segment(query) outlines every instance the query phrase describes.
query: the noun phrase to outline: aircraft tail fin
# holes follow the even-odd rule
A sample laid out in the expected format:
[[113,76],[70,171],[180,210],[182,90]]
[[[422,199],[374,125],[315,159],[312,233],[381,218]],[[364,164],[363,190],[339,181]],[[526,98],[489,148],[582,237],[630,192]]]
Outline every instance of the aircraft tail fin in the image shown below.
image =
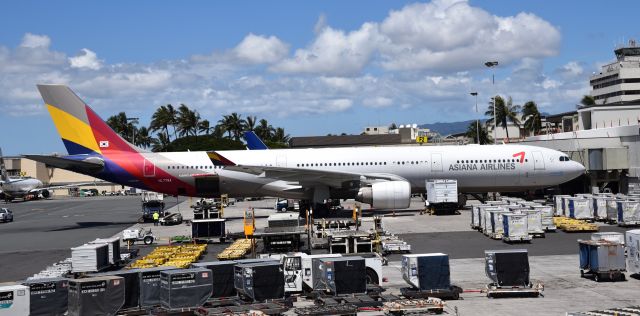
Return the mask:
[[68,87],[64,85],[37,85],[39,91],[43,99],[62,140],[67,150],[70,155],[89,154],[102,154],[109,151],[140,152],[144,151],[125,140],[113,130],[85,103]]
[[247,149],[252,150],[264,150],[268,149],[268,148],[262,140],[252,131],[248,131],[244,132],[243,137],[247,144]]
[[6,170],[4,159],[1,148],[0,149],[0,180],[2,180],[4,182],[9,182],[10,180],[10,179]]

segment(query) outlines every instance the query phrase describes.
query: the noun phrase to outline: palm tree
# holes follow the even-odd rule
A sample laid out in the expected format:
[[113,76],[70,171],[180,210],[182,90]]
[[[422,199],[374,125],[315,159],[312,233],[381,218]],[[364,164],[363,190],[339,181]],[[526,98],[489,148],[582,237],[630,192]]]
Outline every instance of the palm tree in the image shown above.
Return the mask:
[[262,118],[259,122],[259,124],[255,129],[256,134],[262,139],[264,140],[268,140],[272,138],[272,137],[275,132],[275,128],[274,130],[273,126],[269,125],[267,120]]
[[109,117],[106,122],[112,129],[122,137],[129,142],[132,142],[132,137],[135,126],[129,121],[125,112],[121,112],[116,115]]
[[255,131],[257,120],[258,119],[254,116],[248,116],[244,121],[244,122],[245,131]]
[[[474,142],[472,143],[476,143],[478,139],[477,134],[478,136],[477,126],[476,122],[473,122],[469,124],[467,131],[465,135],[468,138]],[[485,125],[480,125],[480,129],[479,131],[480,135],[479,140],[481,145],[494,143],[493,142],[493,141],[490,137]]]
[[149,133],[149,129],[147,127],[143,126],[141,128],[137,129],[135,136],[135,145],[146,149],[147,148],[152,144],[153,138]]
[[[589,95],[584,95],[578,107],[586,107],[596,105],[596,102],[593,96]],[[606,104],[606,101],[605,102]]]
[[495,107],[495,118],[498,123],[494,125],[498,125],[504,128],[506,132],[507,140],[509,139],[508,126],[508,122],[510,121],[519,128],[520,126],[520,121],[518,117],[518,114],[520,106],[512,104],[512,99],[513,98],[509,97],[506,103],[502,97],[496,96],[494,99],[494,104],[490,104],[485,114],[490,117],[486,122],[487,125],[492,124],[494,120],[493,116],[494,112],[494,105]]
[[167,134],[159,133],[157,138],[153,138],[152,141],[152,151],[157,152],[162,151],[166,151],[168,147],[171,142]]
[[229,115],[225,115],[219,122],[219,123],[228,133],[230,139],[233,134],[233,140],[239,141],[240,136],[245,129],[245,122],[238,113],[234,112]]
[[290,139],[290,135],[285,133],[284,129],[280,127],[279,127],[275,129],[275,132],[272,138],[271,139],[272,141],[277,143],[286,144],[288,143]]
[[190,110],[185,104],[181,104],[178,110],[178,120],[177,118],[178,126],[178,131],[180,136],[188,136],[190,135],[197,136],[197,134],[200,118],[199,114],[195,111]]
[[178,113],[174,107],[170,104],[169,104],[165,107],[167,107],[167,113],[170,119],[170,124],[173,128],[174,139],[178,138],[177,137],[176,132],[176,127],[178,124]]
[[538,110],[537,105],[534,101],[527,101],[522,108],[522,117],[525,121],[524,122],[524,129],[531,133],[529,134],[535,135],[540,132],[542,126],[541,119],[541,115]]
[[209,134],[212,129],[210,126],[210,123],[207,119],[200,121],[198,125],[198,131],[202,133],[205,133],[205,135],[209,135]]
[[211,133],[214,138],[219,139],[224,137],[225,129],[222,125],[218,124],[217,124],[212,128],[212,132]]
[[169,107],[174,108],[169,104],[166,106],[161,106],[156,110],[152,116],[152,119],[150,123],[149,130],[153,132],[164,131],[168,138],[168,126],[173,125],[174,119],[173,115],[169,109]]

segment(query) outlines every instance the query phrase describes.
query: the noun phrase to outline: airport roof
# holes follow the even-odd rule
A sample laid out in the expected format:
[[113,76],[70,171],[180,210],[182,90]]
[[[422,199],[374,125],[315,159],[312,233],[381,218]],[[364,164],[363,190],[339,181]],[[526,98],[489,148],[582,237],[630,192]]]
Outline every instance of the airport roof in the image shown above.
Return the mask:
[[378,135],[353,135],[331,136],[294,137],[290,140],[290,146],[294,148],[325,147],[337,147],[360,146],[385,145],[394,145],[401,144],[401,134],[380,134]]

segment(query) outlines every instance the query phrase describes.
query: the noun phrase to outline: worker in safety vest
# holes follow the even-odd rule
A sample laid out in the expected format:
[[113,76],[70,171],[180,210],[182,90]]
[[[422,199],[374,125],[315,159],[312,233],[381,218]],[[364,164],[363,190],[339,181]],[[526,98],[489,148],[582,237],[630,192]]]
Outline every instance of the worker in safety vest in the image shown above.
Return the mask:
[[153,216],[154,226],[157,226],[158,224],[159,218],[159,214],[158,212],[154,212]]

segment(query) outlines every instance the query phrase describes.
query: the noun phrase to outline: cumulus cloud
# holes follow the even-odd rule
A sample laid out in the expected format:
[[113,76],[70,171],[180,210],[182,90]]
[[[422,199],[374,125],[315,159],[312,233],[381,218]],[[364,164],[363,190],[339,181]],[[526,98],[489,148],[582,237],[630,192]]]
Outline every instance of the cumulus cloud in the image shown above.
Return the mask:
[[267,37],[250,33],[235,47],[233,51],[238,58],[245,61],[256,64],[269,63],[273,63],[280,60],[285,57],[289,50],[288,45],[276,37],[272,36]]
[[26,33],[23,37],[22,41],[20,45],[21,47],[32,48],[36,48],[41,47],[48,48],[51,42],[50,38],[48,36],[44,35],[38,35],[30,33]]
[[103,61],[98,59],[96,53],[88,49],[83,48],[81,54],[74,57],[70,57],[69,60],[70,66],[73,68],[84,68],[94,70],[99,70],[102,66]]

